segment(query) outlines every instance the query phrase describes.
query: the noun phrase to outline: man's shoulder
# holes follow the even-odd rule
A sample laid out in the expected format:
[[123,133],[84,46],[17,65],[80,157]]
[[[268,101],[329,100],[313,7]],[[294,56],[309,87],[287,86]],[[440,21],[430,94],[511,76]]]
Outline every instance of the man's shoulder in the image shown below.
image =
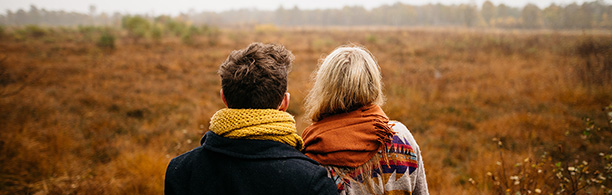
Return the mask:
[[168,171],[172,172],[179,169],[183,166],[185,166],[192,163],[193,159],[197,158],[197,157],[201,152],[204,148],[201,146],[199,146],[191,150],[173,158],[170,162],[168,166]]
[[204,149],[203,146],[203,144],[192,149],[191,150],[181,154],[172,159],[175,160],[182,160],[187,158],[191,156],[194,156],[199,155],[200,152]]

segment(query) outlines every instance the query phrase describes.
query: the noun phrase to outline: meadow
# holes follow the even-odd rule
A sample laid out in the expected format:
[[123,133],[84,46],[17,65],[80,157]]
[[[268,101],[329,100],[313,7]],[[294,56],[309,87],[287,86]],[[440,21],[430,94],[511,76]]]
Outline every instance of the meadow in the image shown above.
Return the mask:
[[299,134],[309,123],[303,117],[303,100],[311,85],[312,74],[321,58],[338,46],[357,43],[370,50],[377,59],[382,70],[387,101],[383,108],[391,119],[404,123],[413,133],[422,150],[430,194],[612,194],[612,34],[608,31],[536,31],[448,28],[282,28],[263,25],[246,28],[224,29],[187,37],[168,35],[138,38],[123,30],[96,27],[64,28],[23,27],[1,28],[0,37],[0,194],[162,194],[165,168],[171,158],[197,147],[213,113],[224,106],[219,96],[220,80],[216,73],[218,67],[232,50],[244,48],[253,41],[284,44],[296,56],[288,87],[292,97],[288,112],[296,116]]

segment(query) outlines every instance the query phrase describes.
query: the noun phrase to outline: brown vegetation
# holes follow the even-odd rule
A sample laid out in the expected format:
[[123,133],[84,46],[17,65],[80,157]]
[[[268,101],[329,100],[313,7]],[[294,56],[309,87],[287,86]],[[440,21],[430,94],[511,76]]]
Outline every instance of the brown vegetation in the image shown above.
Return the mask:
[[215,70],[232,50],[242,48],[255,41],[281,43],[297,56],[289,80],[289,92],[293,95],[289,111],[296,116],[300,133],[307,124],[303,117],[303,100],[311,84],[310,77],[320,58],[342,44],[354,43],[364,45],[377,57],[383,72],[387,102],[383,108],[391,118],[402,122],[413,132],[422,149],[431,194],[517,193],[591,192],[599,194],[609,192],[612,180],[612,148],[611,109],[601,109],[612,104],[611,34],[605,33],[536,32],[518,32],[439,29],[284,29],[266,27],[255,30],[222,30],[215,36],[193,35],[187,42],[179,37],[164,35],[156,39],[146,38],[135,42],[123,31],[80,31],[66,28],[48,29],[3,29],[0,39],[0,93],[0,194],[162,194],[165,168],[170,159],[197,146],[212,114],[224,106],[219,97],[220,82]]

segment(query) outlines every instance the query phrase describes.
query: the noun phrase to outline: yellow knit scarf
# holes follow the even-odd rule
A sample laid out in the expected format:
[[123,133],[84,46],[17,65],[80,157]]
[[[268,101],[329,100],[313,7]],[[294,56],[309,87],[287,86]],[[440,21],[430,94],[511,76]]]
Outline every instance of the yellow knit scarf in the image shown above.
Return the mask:
[[268,140],[276,141],[290,145],[299,150],[303,149],[303,141],[301,137],[297,135],[294,117],[287,112],[271,109],[231,109],[225,108],[218,111],[212,116],[209,129],[216,134],[227,138],[236,139],[245,139]]

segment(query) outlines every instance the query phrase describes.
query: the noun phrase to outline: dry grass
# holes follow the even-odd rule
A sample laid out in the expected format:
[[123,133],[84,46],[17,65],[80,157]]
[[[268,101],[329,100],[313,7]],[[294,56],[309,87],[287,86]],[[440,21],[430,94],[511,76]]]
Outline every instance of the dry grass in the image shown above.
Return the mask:
[[[568,167],[576,159],[587,161],[593,170],[605,171],[605,161],[596,162],[600,154],[611,155],[612,133],[600,109],[612,103],[612,75],[609,71],[612,37],[609,33],[537,32],[513,32],[437,29],[277,29],[261,28],[252,30],[223,30],[214,42],[203,36],[195,37],[192,43],[183,45],[178,37],[166,37],[159,41],[146,40],[135,44],[119,34],[115,50],[99,49],[94,40],[100,34],[86,35],[77,31],[56,30],[39,37],[28,37],[8,28],[0,37],[1,64],[0,77],[0,194],[162,194],[165,167],[171,158],[197,146],[201,135],[207,130],[210,116],[223,105],[218,96],[220,84],[215,70],[232,50],[242,48],[254,41],[282,43],[297,56],[290,76],[289,92],[293,95],[289,111],[297,116],[299,132],[309,124],[302,118],[304,97],[311,85],[310,79],[319,59],[339,45],[354,43],[367,47],[377,57],[383,72],[387,102],[384,108],[391,118],[402,122],[411,129],[422,148],[430,191],[434,194],[514,193],[534,186],[546,193],[559,191],[558,183],[547,184],[549,177],[524,176],[525,180],[533,179],[530,186],[496,183],[500,178],[532,173],[514,163],[536,164],[553,177],[556,162]],[[582,140],[580,135],[585,129],[583,117],[590,117],[601,130]],[[582,189],[597,193],[606,192],[598,184]],[[541,158],[545,151],[549,156]]]

